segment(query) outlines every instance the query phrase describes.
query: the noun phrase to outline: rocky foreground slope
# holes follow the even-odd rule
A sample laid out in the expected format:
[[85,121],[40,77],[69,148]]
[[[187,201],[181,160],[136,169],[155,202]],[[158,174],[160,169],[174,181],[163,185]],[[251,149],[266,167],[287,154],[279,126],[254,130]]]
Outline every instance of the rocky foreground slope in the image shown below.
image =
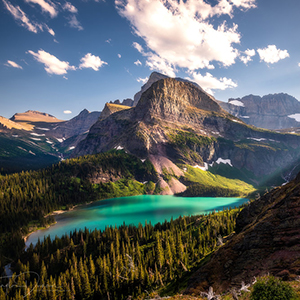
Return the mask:
[[256,276],[260,276],[270,274],[286,279],[294,279],[300,275],[300,236],[299,232],[300,226],[300,173],[295,180],[283,186],[274,189],[249,205],[243,209],[238,217],[236,227],[236,234],[223,246],[211,256],[210,261],[198,270],[192,277],[188,288],[186,292],[191,293],[197,293],[202,290],[206,290],[211,286],[216,292],[222,292],[234,286],[239,288],[243,280],[247,284],[252,283]]
[[282,134],[249,126],[220,107],[214,98],[192,83],[179,81],[175,79],[166,78],[155,82],[143,94],[135,107],[116,112],[98,120],[91,128],[85,140],[79,143],[72,155],[77,156],[102,152],[112,149],[122,149],[143,159],[149,158],[154,165],[162,171],[165,167],[171,172],[177,170],[175,164],[181,163],[199,167],[205,170],[211,167],[216,166],[217,162],[226,163],[233,171],[231,177],[241,173],[255,184],[260,184],[271,177],[287,174],[289,170],[297,165],[300,157],[300,137],[292,134]]

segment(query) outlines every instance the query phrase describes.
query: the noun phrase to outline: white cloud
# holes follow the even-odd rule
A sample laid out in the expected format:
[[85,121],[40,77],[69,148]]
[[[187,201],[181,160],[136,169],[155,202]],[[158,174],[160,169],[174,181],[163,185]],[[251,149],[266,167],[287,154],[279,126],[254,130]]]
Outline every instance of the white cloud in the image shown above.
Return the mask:
[[75,15],[73,15],[69,18],[69,22],[68,22],[70,26],[70,27],[78,29],[79,31],[83,30],[83,28],[79,21],[77,19]]
[[168,75],[175,73],[176,67],[185,68],[192,71],[202,68],[214,69],[212,62],[216,61],[220,63],[224,66],[229,66],[235,63],[236,58],[239,56],[239,52],[233,45],[240,42],[240,35],[237,24],[229,26],[224,22],[215,28],[210,22],[210,18],[214,16],[227,15],[232,16],[235,7],[242,9],[247,9],[255,7],[255,0],[237,0],[233,1],[225,0],[219,0],[217,5],[212,6],[203,0],[189,0],[185,1],[169,0],[116,0],[115,3],[119,13],[130,21],[134,31],[139,37],[143,38],[147,46],[153,53],[144,52],[142,46],[137,43],[133,45],[138,51],[148,57],[148,67],[160,66],[160,72],[164,69],[168,69]]
[[30,3],[38,4],[41,7],[42,11],[49,13],[52,18],[56,16],[57,16],[58,12],[54,3],[53,3],[49,0],[48,1],[44,0],[25,0],[25,2]]
[[134,48],[138,50],[138,52],[143,53],[144,53],[143,47],[138,43],[136,42],[134,42],[133,45]]
[[271,64],[275,63],[282,59],[289,57],[289,54],[287,50],[283,50],[277,49],[276,45],[268,45],[268,47],[262,49],[258,49],[257,51],[259,55],[261,60]]
[[27,52],[34,56],[35,59],[39,62],[44,64],[46,72],[49,74],[63,75],[67,73],[68,70],[76,70],[76,67],[69,64],[69,62],[63,61],[61,61],[57,58],[49,53],[45,52],[44,50],[40,50],[36,53],[30,50]]
[[66,114],[72,114],[72,111],[68,110],[64,110],[63,113]]
[[26,28],[30,31],[36,33],[37,33],[39,28],[37,25],[37,24],[32,23],[27,16],[21,9],[19,6],[13,6],[9,1],[3,0],[3,2],[6,8],[13,16],[17,21],[20,21],[22,26]]
[[121,54],[118,54],[118,58],[121,58]]
[[144,78],[139,78],[141,77],[137,78],[138,83],[139,82],[142,82],[144,84],[148,81],[148,77]]
[[199,73],[195,72],[191,72],[192,78],[193,79],[187,78],[188,79],[197,83],[207,92],[211,94],[213,94],[213,90],[224,90],[228,88],[232,88],[237,87],[237,84],[231,79],[225,77],[221,78],[217,78],[213,77],[213,75],[207,72],[205,76],[203,76]]
[[22,66],[21,66],[13,61],[9,60],[6,61],[8,62],[4,65],[16,68],[23,69]]
[[49,28],[49,26],[45,24],[45,26],[48,32],[53,36],[55,36],[55,33],[53,29]]
[[142,65],[141,61],[139,60],[135,61],[134,64],[138,66],[138,65]]
[[80,69],[85,68],[91,68],[96,71],[98,71],[100,67],[107,64],[107,62],[102,61],[100,58],[100,57],[92,55],[91,53],[87,53],[84,57],[81,58],[81,63],[79,66]]
[[300,63],[298,63],[299,68],[300,67]]
[[66,2],[64,6],[63,5],[63,9],[68,11],[72,13],[76,13],[78,12],[77,8],[70,3],[71,2]]
[[110,44],[112,40],[110,38],[105,41],[105,42]]
[[256,53],[254,49],[248,49],[244,52],[245,56],[243,55],[240,56],[240,58],[243,63],[247,65],[248,62],[252,61],[252,57],[255,56]]

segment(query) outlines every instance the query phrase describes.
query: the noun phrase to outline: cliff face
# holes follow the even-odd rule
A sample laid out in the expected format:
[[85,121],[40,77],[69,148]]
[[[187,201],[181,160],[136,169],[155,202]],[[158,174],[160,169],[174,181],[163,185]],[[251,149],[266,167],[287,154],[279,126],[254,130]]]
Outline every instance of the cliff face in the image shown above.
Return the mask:
[[247,174],[251,173],[253,182],[258,184],[262,182],[269,176],[280,173],[283,168],[293,166],[299,157],[300,136],[260,130],[247,125],[222,109],[212,97],[191,83],[179,81],[175,79],[167,78],[155,82],[149,89],[144,92],[136,107],[116,112],[97,122],[92,126],[86,139],[81,142],[73,152],[74,156],[103,152],[112,149],[123,149],[143,159],[150,156],[157,157],[164,157],[173,162],[184,162],[194,165],[204,166],[215,162],[219,159],[224,160],[229,160],[233,167]]
[[238,217],[236,229],[237,234],[216,252],[212,256],[210,260],[206,265],[202,267],[192,276],[187,292],[191,293],[206,289],[211,285],[215,291],[221,292],[228,289],[232,286],[241,287],[242,280],[247,284],[253,282],[254,276],[265,275],[268,273],[287,279],[292,279],[300,274],[300,237],[299,233],[300,223],[300,175],[295,180],[284,186],[275,189],[270,192],[243,209]]
[[269,129],[281,129],[295,127],[299,127],[300,123],[296,120],[295,115],[300,113],[300,103],[297,99],[287,94],[282,93],[278,94],[272,94],[261,97],[252,95],[249,95],[242,98],[233,99],[229,99],[227,103],[219,102],[220,106],[230,113],[244,121],[245,123],[259,127]]

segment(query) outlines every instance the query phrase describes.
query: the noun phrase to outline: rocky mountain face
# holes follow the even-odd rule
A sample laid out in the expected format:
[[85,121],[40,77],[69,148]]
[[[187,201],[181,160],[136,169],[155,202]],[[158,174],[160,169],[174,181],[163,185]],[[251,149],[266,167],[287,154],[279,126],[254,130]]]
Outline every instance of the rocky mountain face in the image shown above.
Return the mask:
[[261,184],[271,176],[280,175],[284,167],[288,170],[297,163],[300,156],[299,150],[300,142],[300,137],[295,135],[283,134],[255,128],[247,125],[227,112],[209,95],[192,83],[179,81],[175,79],[167,78],[155,82],[142,95],[136,107],[116,112],[96,122],[91,128],[85,140],[79,143],[72,155],[76,156],[107,151],[111,149],[123,149],[143,159],[149,158],[154,165],[160,165],[160,169],[164,170],[164,164],[169,163],[168,170],[175,168],[175,163],[185,163],[205,169],[219,162],[228,163],[230,167],[251,178],[253,184]]
[[113,103],[106,103],[104,108],[99,117],[101,120],[106,118],[112,114],[116,112],[128,109],[132,108],[130,107],[132,106],[128,106],[116,103],[116,101]]
[[191,277],[187,293],[197,293],[198,290],[208,289],[211,285],[215,291],[220,292],[227,290],[233,286],[240,288],[243,280],[246,284],[252,283],[255,276],[261,276],[269,273],[284,279],[295,279],[300,273],[300,238],[299,234],[300,218],[300,175],[298,175],[295,180],[281,187],[276,188],[250,204],[242,210],[238,217],[236,227],[236,234],[212,255],[209,262],[202,267]]
[[227,103],[219,101],[220,106],[228,112],[244,121],[246,123],[258,127],[275,130],[278,129],[282,129],[300,126],[300,102],[295,98],[287,94],[282,93],[278,94],[272,94],[261,97],[259,96],[249,95],[242,98],[233,99],[229,99]]
[[[151,85],[159,80],[163,79],[170,78],[169,76],[156,72],[152,72],[146,84],[142,86],[140,91],[136,93],[134,97],[134,101],[132,106],[136,106],[140,99],[142,94],[148,89],[152,86]],[[192,83],[192,84],[203,92],[205,93],[203,89],[197,84],[188,80],[176,77],[175,80],[182,82],[187,82]],[[215,100],[211,95],[208,96]],[[126,103],[125,105],[127,105]]]

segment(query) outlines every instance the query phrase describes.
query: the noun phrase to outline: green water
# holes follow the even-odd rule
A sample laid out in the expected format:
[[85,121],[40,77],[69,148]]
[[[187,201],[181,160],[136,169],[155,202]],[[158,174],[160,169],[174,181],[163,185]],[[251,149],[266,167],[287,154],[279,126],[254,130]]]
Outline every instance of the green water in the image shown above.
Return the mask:
[[128,225],[133,224],[137,225],[140,223],[145,224],[145,221],[150,222],[153,224],[160,222],[169,221],[173,216],[173,220],[179,216],[188,215],[203,214],[208,213],[214,210],[222,210],[225,208],[238,207],[249,199],[235,198],[185,197],[166,196],[156,195],[144,195],[137,196],[117,198],[98,201],[90,204],[79,207],[71,211],[62,214],[55,217],[57,223],[47,229],[37,231],[30,235],[26,243],[27,247],[31,243],[36,244],[39,237],[42,241],[44,237],[49,235],[53,239],[56,235],[59,237],[76,229],[84,229],[85,227],[92,230],[96,228],[99,229],[105,229],[106,226],[118,226],[124,223]]

